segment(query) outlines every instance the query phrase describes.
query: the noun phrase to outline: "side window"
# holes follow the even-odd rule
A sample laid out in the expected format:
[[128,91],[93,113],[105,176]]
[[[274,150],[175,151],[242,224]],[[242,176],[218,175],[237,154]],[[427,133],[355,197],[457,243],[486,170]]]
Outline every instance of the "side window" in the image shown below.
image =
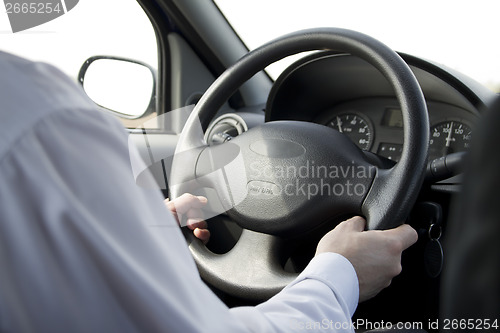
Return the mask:
[[[47,62],[54,65],[71,77],[78,81],[81,68],[86,64],[88,71],[85,78],[90,82],[84,82],[85,89],[98,104],[122,113],[115,113],[127,127],[133,128],[143,123],[146,119],[155,117],[155,94],[154,90],[157,65],[157,44],[154,30],[146,14],[136,0],[76,0],[46,1],[51,3],[65,5],[56,8],[61,12],[51,21],[21,31],[10,32],[20,28],[15,26],[15,8],[6,8],[11,1],[5,0],[5,11],[0,9],[0,50],[12,53],[36,61]],[[122,84],[116,94],[125,98],[128,109],[118,111],[114,106],[102,105],[94,96],[104,96],[104,101],[110,94],[109,88],[114,85],[104,83],[108,79]],[[148,89],[135,89],[139,80],[145,80],[150,87],[148,96]],[[128,78],[126,82],[118,76],[127,72]],[[144,103],[144,98],[150,98],[150,103]],[[129,102],[135,98],[143,102]],[[102,82],[101,87],[92,82]],[[18,9],[22,12],[21,4]]]

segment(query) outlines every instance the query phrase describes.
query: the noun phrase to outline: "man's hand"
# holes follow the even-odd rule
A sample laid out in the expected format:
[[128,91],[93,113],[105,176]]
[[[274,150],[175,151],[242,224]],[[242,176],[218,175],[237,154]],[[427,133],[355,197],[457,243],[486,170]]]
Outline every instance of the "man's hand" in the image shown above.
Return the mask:
[[404,224],[396,228],[382,231],[380,230],[364,231],[366,221],[361,217],[357,216],[341,223],[335,228],[324,236],[318,244],[316,254],[327,252],[334,252],[342,255],[350,261],[356,272],[359,283],[359,302],[372,298],[383,289],[389,286],[393,278],[401,272],[401,252],[416,242],[418,238],[416,231],[408,225]]
[[207,198],[200,196],[196,196],[186,193],[181,196],[171,201],[167,198],[164,202],[175,218],[180,225],[185,216],[187,220],[185,222],[188,228],[193,231],[194,236],[201,240],[205,245],[209,240],[210,236],[210,232],[207,228],[207,223],[203,219],[203,215],[201,208],[207,204]]

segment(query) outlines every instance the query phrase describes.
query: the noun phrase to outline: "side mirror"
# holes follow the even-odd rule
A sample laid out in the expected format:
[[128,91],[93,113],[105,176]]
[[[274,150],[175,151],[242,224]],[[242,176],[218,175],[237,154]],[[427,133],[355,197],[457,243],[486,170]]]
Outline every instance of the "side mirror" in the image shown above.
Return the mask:
[[137,61],[123,58],[104,56],[95,56],[86,60],[79,71],[78,79],[88,96],[97,104],[103,108],[108,110],[123,118],[130,119],[137,119],[155,111],[156,81],[156,77],[155,70],[150,66],[144,63]]

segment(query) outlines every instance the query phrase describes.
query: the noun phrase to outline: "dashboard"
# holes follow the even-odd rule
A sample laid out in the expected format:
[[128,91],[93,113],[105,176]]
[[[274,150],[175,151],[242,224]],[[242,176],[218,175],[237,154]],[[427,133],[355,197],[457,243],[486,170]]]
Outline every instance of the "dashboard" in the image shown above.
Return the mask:
[[[224,114],[213,122],[207,132],[206,138],[208,142],[220,142],[226,140],[266,121],[290,120],[312,122],[326,126],[347,136],[361,149],[397,162],[400,158],[404,141],[403,121],[400,105],[388,80],[372,66],[365,61],[351,55],[328,52],[317,52],[309,55],[297,61],[284,71],[274,84],[269,94],[263,115],[261,106],[243,111],[239,109],[238,114]],[[430,163],[433,175],[429,180],[434,182],[445,180],[448,173],[455,174],[460,171],[463,155],[454,153],[468,152],[474,133],[474,129],[480,118],[480,113],[495,94],[470,79],[441,66],[412,56],[400,54],[410,67],[419,83],[425,98],[429,117],[429,162],[433,161],[442,167],[443,163],[448,166],[448,161],[453,161],[453,172],[447,171],[437,177],[433,168],[434,164]],[[450,185],[461,183],[460,177],[453,177],[443,182]]]

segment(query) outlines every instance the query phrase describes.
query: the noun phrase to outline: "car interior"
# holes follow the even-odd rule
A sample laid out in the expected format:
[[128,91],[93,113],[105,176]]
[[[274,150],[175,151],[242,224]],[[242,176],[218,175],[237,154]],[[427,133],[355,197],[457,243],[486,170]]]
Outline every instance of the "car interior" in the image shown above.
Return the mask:
[[[252,50],[248,48],[213,0],[137,0],[154,28],[158,52],[158,66],[118,55],[95,54],[83,62],[77,78],[89,96],[105,111],[117,116],[128,129],[130,141],[136,146],[165,197],[174,198],[186,192],[208,196],[207,219],[212,238],[206,245],[195,239],[186,227],[183,232],[203,279],[227,306],[255,305],[272,297],[297,276],[313,256],[318,239],[341,221],[356,214],[367,217],[368,229],[388,229],[407,222],[418,232],[419,241],[403,253],[401,274],[376,297],[358,305],[353,321],[422,323],[422,328],[430,332],[447,329],[458,331],[452,319],[485,319],[498,314],[498,244],[476,252],[486,268],[477,282],[469,269],[458,264],[463,259],[476,264],[472,271],[482,272],[480,264],[472,257],[464,258],[468,251],[460,237],[473,235],[478,226],[463,227],[479,218],[490,224],[488,236],[498,235],[498,218],[476,214],[480,203],[463,190],[466,185],[474,194],[478,187],[498,183],[499,178],[491,169],[481,177],[483,165],[472,161],[487,161],[487,154],[497,155],[491,141],[483,136],[476,141],[476,133],[489,132],[483,118],[500,112],[497,93],[458,71],[437,62],[407,53],[397,52],[369,35],[340,27],[323,27],[294,31]],[[127,111],[128,101],[121,105],[94,95],[94,85],[99,81],[116,82],[99,88],[111,97],[111,87],[126,82],[115,99],[122,98],[124,89],[131,89],[129,95],[141,90],[143,103]],[[300,54],[275,80],[265,69],[274,62],[296,54]],[[135,70],[146,79],[132,82],[111,76],[109,69],[117,64],[125,78]],[[472,284],[482,299],[457,294],[456,288],[467,289]],[[494,206],[496,194],[486,196]],[[470,213],[459,213],[470,205]],[[139,172],[136,183],[142,185]],[[497,301],[487,301],[494,294]],[[458,302],[462,310],[455,312]],[[431,325],[441,319],[441,325]]]
[[[447,257],[443,248],[455,196],[461,192],[465,161],[474,129],[496,94],[463,74],[431,61],[407,54],[390,52],[369,37],[340,29],[316,29],[294,33],[273,41],[250,53],[214,3],[210,1],[143,1],[142,5],[155,27],[160,51],[156,87],[156,103],[158,114],[166,113],[159,130],[131,131],[131,136],[145,157],[156,156],[149,164],[159,184],[165,185],[165,195],[174,197],[188,191],[206,195],[211,203],[218,202],[208,222],[212,237],[206,247],[185,231],[186,237],[202,277],[228,306],[257,304],[275,294],[300,272],[312,257],[319,237],[344,218],[358,213],[368,218],[370,228],[388,228],[406,221],[419,232],[419,242],[403,253],[403,273],[375,298],[359,305],[353,320],[425,323],[426,330],[433,331],[430,324],[440,317],[441,275]],[[275,194],[289,185],[275,173],[288,167],[291,159],[298,169],[308,161],[323,165],[374,167],[378,176],[370,177],[361,198],[320,193],[306,199],[302,192],[297,195]],[[263,70],[269,64],[286,56],[313,50],[294,62],[274,81]],[[195,110],[169,114],[164,111],[183,108],[196,103]],[[237,194],[253,188],[257,195],[239,198]],[[243,161],[236,162],[238,153],[243,155]],[[319,179],[308,177],[308,185]],[[255,174],[254,169],[270,171]],[[260,141],[261,149],[251,146]],[[227,178],[243,180],[231,183]],[[180,135],[164,134],[169,130]]]

